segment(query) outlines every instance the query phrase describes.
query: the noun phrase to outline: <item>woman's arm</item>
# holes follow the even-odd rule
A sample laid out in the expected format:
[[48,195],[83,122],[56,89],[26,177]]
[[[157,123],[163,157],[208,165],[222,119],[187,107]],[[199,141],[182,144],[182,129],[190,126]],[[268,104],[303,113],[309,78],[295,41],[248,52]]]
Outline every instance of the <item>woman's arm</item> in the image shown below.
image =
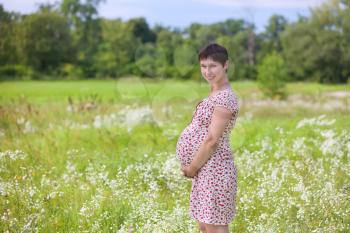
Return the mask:
[[232,112],[228,109],[224,107],[218,106],[215,107],[209,128],[208,135],[199,148],[192,161],[190,165],[183,168],[182,170],[185,176],[190,178],[196,175],[198,171],[210,158],[215,151],[218,145],[219,140],[230,121],[232,117]]

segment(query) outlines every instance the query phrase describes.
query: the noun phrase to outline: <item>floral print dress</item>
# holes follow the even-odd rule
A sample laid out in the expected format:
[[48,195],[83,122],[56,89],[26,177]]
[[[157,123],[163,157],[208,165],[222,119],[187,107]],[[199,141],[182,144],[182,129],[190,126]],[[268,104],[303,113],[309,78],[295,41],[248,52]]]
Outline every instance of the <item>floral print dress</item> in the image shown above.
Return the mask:
[[204,99],[198,104],[190,124],[182,132],[177,142],[176,151],[176,156],[180,161],[182,166],[186,166],[190,164],[196,152],[199,148],[205,138],[206,138],[213,113],[216,106],[221,106],[227,108],[233,113],[230,121],[219,141],[218,147],[210,158],[192,179],[192,188],[190,198],[190,206],[189,213],[191,217],[203,223],[219,225],[226,225],[231,222],[236,212],[235,201],[237,189],[237,172],[229,142],[230,137],[230,133],[235,124],[239,109],[236,96],[232,89],[228,88],[216,93]]

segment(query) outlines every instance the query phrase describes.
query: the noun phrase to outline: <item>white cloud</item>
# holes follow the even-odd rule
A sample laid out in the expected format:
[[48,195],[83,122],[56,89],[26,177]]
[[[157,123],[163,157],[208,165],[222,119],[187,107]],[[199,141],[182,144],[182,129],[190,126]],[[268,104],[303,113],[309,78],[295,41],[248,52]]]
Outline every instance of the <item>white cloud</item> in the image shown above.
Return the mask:
[[54,3],[58,0],[44,0],[46,1],[40,0],[2,0],[1,3],[4,7],[6,11],[12,11],[24,13],[31,13],[37,10],[39,2],[40,3]]
[[131,4],[119,4],[121,5],[116,4],[112,4],[108,5],[109,4],[102,4],[99,8],[100,15],[107,18],[119,18],[128,19],[136,17],[146,16],[150,14],[149,10],[146,6],[142,6],[142,3],[141,3],[137,5]]
[[[255,9],[299,9],[317,6],[326,1],[327,0],[178,0],[175,2],[170,1],[152,0],[147,1],[141,0],[106,0],[106,2],[100,4],[99,11],[103,16],[110,18],[119,17],[126,18],[135,17],[143,15],[149,15],[151,10],[160,9],[167,11],[176,5],[191,6],[194,12],[196,10],[195,5],[200,6],[207,5],[221,7],[239,8],[248,9],[246,8]],[[54,3],[58,0],[2,0],[1,2],[4,6],[6,10],[13,11],[18,11],[22,13],[30,13],[36,11],[38,3],[45,3],[47,2]],[[169,14],[174,13],[170,11]]]
[[246,8],[261,8],[282,9],[293,9],[304,8],[313,7],[321,4],[326,1],[324,0],[243,0],[245,1],[239,0],[193,0],[199,3],[203,3],[213,5],[229,7]]
[[[99,11],[102,16],[109,18],[118,18],[120,17],[125,19],[130,18],[142,16],[149,15],[148,7],[147,6],[147,2],[140,0],[120,0],[114,1],[110,0],[106,0],[106,2],[102,2],[99,6]],[[62,1],[54,0],[2,0],[1,3],[7,11],[12,11],[24,13],[28,14],[36,11],[39,3],[57,3]],[[157,2],[157,0],[152,2]]]
[[[125,20],[136,17],[145,17],[150,24],[160,23],[166,25],[183,27],[193,22],[208,23],[215,22],[229,18],[243,18],[256,23],[257,28],[263,28],[264,24],[268,19],[271,14],[275,13],[283,15],[290,20],[295,20],[297,15],[302,14],[306,15],[309,7],[314,7],[321,4],[327,0],[178,0],[174,1],[158,0],[107,0],[100,4],[98,11],[100,16],[112,19],[115,18],[121,18]],[[37,9],[37,3],[43,3],[48,2],[53,3],[62,0],[0,0],[0,4],[4,5],[5,10],[18,12],[25,14],[34,13]]]

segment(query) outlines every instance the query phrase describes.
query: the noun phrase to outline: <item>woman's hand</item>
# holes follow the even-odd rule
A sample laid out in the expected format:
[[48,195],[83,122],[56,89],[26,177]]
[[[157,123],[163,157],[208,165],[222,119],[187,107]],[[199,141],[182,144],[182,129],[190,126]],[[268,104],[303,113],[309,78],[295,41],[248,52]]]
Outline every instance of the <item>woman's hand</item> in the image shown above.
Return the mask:
[[190,165],[189,166],[183,167],[182,170],[184,176],[189,178],[193,178],[196,174],[198,170],[194,167]]

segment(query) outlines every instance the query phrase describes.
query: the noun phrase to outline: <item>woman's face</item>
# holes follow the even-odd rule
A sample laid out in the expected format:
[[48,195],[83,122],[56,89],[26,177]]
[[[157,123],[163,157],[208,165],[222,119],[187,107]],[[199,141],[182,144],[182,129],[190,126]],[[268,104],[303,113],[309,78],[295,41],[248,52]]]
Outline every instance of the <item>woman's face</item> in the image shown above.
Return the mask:
[[204,59],[200,60],[200,64],[201,72],[202,75],[210,84],[219,82],[226,77],[226,70],[228,67],[228,63],[227,61],[223,67],[222,64],[211,59],[212,58],[206,58],[208,59]]

